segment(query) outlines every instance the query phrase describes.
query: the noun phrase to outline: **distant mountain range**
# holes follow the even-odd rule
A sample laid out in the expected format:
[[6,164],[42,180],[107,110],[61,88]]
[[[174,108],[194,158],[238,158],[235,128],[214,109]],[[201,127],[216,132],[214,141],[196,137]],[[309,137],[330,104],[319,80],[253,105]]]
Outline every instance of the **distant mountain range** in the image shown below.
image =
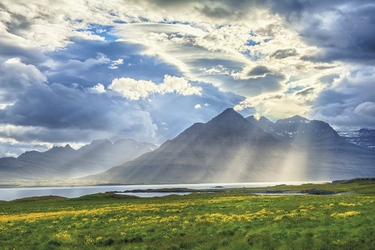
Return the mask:
[[124,139],[113,142],[106,140],[96,140],[89,144],[77,150],[75,150],[68,145],[64,147],[54,147],[46,152],[30,151],[23,154],[16,158],[10,157],[0,158],[0,182],[20,181],[24,180],[33,181],[62,181],[68,178],[77,177],[101,172],[107,170],[112,167],[134,159],[145,153],[157,149],[156,145],[149,143],[142,143],[128,139]]
[[111,183],[188,183],[211,182],[243,182],[266,181],[295,181],[332,180],[375,176],[375,154],[348,142],[337,134],[328,124],[321,121],[310,121],[300,116],[279,120],[275,124],[264,117],[258,120],[253,117],[244,118],[232,109],[228,109],[207,123],[197,123],[188,128],[174,139],[166,142],[157,149],[141,156],[134,160],[99,174],[83,178],[81,181]]
[[158,148],[154,144],[137,142],[133,140],[119,140],[113,143],[107,140],[96,140],[76,151],[68,145],[64,147],[55,147],[45,152],[29,151],[16,158],[10,157],[0,158],[0,184],[15,181],[62,183],[66,181],[81,183],[184,183],[223,182],[286,181],[303,181],[347,179],[358,177],[375,177],[375,153],[347,141],[348,138],[367,138],[355,141],[359,144],[373,140],[374,134],[369,130],[361,130],[356,134],[347,134],[346,139],[342,137],[327,123],[297,116],[273,122],[262,116],[258,121],[252,116],[245,118],[232,109],[228,109],[206,123],[196,123],[172,140],[166,142]]
[[[299,116],[295,116],[291,118],[283,119],[276,121],[276,123],[271,122],[268,118],[262,117],[258,120],[253,117],[255,116],[251,116],[245,119],[261,128],[265,131],[272,134],[276,137],[281,139],[285,141],[295,140],[297,138],[301,138],[306,141],[307,137],[311,138],[305,142],[310,142],[315,139],[320,140],[325,134],[329,135],[333,135],[333,128],[330,127],[329,124],[316,120],[310,121],[307,119]],[[375,130],[367,129],[361,129],[356,131],[338,131],[337,134],[345,139],[349,142],[366,149],[375,150]]]
[[338,134],[343,137],[348,141],[364,148],[372,150],[375,150],[375,130],[367,129],[359,129],[361,130],[353,131],[339,131]]

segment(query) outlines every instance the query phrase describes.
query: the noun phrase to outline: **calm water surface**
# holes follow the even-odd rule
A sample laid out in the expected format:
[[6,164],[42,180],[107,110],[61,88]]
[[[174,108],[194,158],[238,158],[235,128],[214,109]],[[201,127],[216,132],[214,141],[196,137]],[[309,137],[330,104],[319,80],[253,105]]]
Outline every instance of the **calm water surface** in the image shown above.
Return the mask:
[[[173,188],[205,189],[226,188],[258,187],[266,187],[284,184],[289,185],[300,185],[307,182],[257,182],[255,183],[223,183],[189,184],[175,184],[153,185],[120,185],[98,186],[85,186],[63,187],[36,187],[14,188],[0,188],[0,200],[7,201],[28,197],[53,195],[56,196],[61,196],[69,198],[74,198],[89,194],[102,193],[110,191],[121,191],[141,189],[150,189]],[[128,195],[133,195],[141,197],[148,197],[163,196],[172,194],[172,193],[125,193]],[[189,193],[173,193],[174,194],[184,195]],[[327,183],[325,182],[308,182],[311,183]]]

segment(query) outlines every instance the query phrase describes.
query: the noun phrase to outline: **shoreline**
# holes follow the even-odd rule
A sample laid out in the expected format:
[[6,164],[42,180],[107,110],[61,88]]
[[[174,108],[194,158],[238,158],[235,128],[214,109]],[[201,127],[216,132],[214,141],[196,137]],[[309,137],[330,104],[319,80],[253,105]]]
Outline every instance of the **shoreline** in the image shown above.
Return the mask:
[[[335,181],[328,180],[316,181],[307,180],[305,181],[268,181],[246,182],[233,182],[219,183],[215,182],[209,183],[211,182],[205,183],[78,183],[51,183],[30,185],[20,184],[14,184],[0,183],[0,188],[49,188],[62,187],[60,188],[67,187],[86,187],[104,186],[102,187],[109,186],[134,186],[141,185],[143,186],[148,185],[152,186],[163,185],[176,185],[181,186],[188,185],[186,186],[193,185],[207,185],[211,184],[216,186],[227,185],[239,185],[260,184],[259,188],[260,187],[274,187],[273,184],[276,183],[281,183],[276,185],[277,186],[312,184],[332,184],[336,182],[340,182],[345,180]],[[270,185],[266,184],[272,184]]]

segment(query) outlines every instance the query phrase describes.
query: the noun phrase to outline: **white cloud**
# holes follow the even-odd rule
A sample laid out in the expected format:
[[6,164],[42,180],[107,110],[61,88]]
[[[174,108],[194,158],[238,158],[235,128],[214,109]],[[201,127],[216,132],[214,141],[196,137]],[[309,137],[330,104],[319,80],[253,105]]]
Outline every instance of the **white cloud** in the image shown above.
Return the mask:
[[112,81],[112,84],[107,88],[109,89],[119,93],[124,97],[128,99],[135,100],[137,100],[141,98],[145,98],[151,94],[155,93],[159,90],[158,89],[156,84],[150,81],[139,80],[135,80],[131,78],[117,78]]
[[202,108],[200,104],[196,104],[194,107],[195,109],[199,109]]
[[122,96],[131,100],[137,100],[141,98],[144,99],[150,95],[160,93],[158,94],[174,93],[182,95],[201,95],[201,87],[192,86],[188,81],[181,77],[177,77],[165,75],[164,82],[158,85],[150,81],[141,80],[137,80],[130,78],[118,78],[114,79],[108,89],[112,90],[121,94]]
[[118,65],[120,65],[124,64],[123,59],[120,58],[120,59],[112,61],[112,62],[108,68],[113,69],[117,69],[118,67]]
[[90,93],[94,93],[101,94],[106,92],[104,85],[100,83],[99,83],[93,87],[88,89],[88,90]]
[[200,95],[201,93],[201,88],[199,87],[193,86],[186,80],[182,77],[177,77],[166,75],[164,77],[164,82],[158,85],[159,91],[159,92],[163,94],[166,93],[172,93],[174,92],[185,96],[188,95]]
[[235,110],[240,111],[246,108],[255,108],[257,115],[268,117],[270,119],[277,119],[281,117],[290,117],[296,115],[300,115],[305,117],[309,117],[309,113],[311,109],[311,105],[304,104],[305,100],[298,100],[298,98],[295,98],[293,94],[273,94],[269,95],[262,95],[251,98],[247,98],[238,105],[234,107]]

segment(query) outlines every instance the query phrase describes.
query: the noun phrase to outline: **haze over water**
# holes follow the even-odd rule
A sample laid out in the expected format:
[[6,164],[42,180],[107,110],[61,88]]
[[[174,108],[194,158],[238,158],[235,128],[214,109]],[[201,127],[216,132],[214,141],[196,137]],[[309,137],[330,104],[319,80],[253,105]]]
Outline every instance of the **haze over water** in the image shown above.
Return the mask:
[[[38,196],[47,196],[51,195],[56,196],[60,196],[68,198],[74,198],[89,194],[102,193],[112,191],[122,191],[142,189],[182,188],[197,189],[233,188],[240,188],[245,187],[249,188],[262,187],[267,187],[284,184],[291,185],[300,185],[307,182],[256,182],[252,183],[213,183],[191,184],[175,184],[153,185],[120,185],[98,186],[86,186],[64,187],[33,187],[11,188],[0,188],[0,200],[8,201],[22,198]],[[150,193],[147,197],[164,195],[173,193]],[[143,194],[133,194],[140,197]],[[313,183],[326,183],[324,182],[310,182]]]

